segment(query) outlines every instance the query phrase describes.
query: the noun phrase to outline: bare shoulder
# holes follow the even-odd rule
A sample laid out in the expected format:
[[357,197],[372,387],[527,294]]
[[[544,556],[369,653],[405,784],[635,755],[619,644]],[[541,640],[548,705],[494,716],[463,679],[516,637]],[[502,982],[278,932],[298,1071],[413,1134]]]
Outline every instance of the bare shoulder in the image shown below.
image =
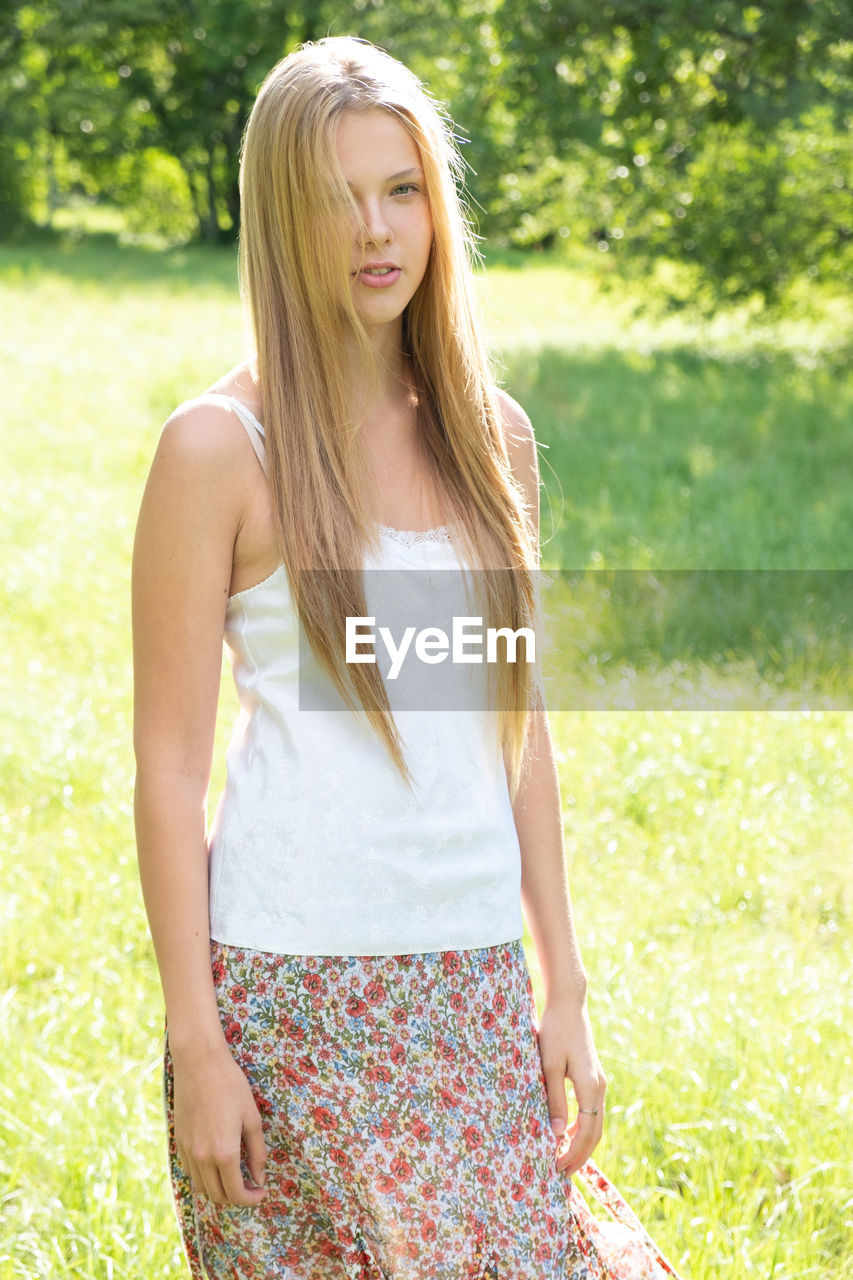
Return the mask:
[[238,400],[258,418],[260,398],[247,361],[224,375],[198,395],[182,402],[170,415],[163,428],[163,438],[168,440],[170,447],[215,465],[217,461],[223,461],[227,467],[241,456],[250,457],[245,448],[246,433],[233,408],[222,400],[222,396]]
[[214,463],[220,455],[233,453],[243,431],[233,409],[221,401],[209,397],[206,392],[198,396],[184,401],[176,407],[164,423],[160,442],[167,442],[170,447],[201,459],[207,458]]
[[503,389],[495,388],[495,397],[502,419],[504,431],[504,439],[511,468],[516,479],[525,492],[528,508],[534,515],[534,519],[538,516],[539,496],[539,475],[536,444],[533,428],[526,411]]
[[502,388],[495,388],[495,397],[504,425],[505,439],[508,449],[514,447],[524,450],[535,449],[535,439],[532,425],[527,414],[520,404]]
[[153,465],[179,471],[202,486],[208,483],[221,485],[223,496],[254,482],[257,461],[244,427],[231,407],[204,394],[178,404],[163,426]]
[[136,543],[140,552],[150,545],[176,556],[180,550],[200,546],[218,547],[224,564],[227,558],[229,574],[236,537],[256,503],[264,478],[244,428],[232,408],[201,396],[180,403],[164,423],[150,468],[141,503]]

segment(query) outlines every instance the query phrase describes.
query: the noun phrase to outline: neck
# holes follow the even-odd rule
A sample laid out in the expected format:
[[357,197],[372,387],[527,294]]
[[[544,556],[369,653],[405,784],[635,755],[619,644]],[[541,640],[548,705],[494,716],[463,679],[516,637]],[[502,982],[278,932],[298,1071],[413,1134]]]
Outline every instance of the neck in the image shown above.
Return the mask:
[[356,353],[352,352],[350,364],[354,403],[358,417],[367,423],[378,414],[382,414],[392,405],[407,402],[410,396],[410,361],[403,349],[401,325],[386,327],[372,334],[376,356],[376,379],[374,380],[360,362]]
[[398,380],[406,359],[403,346],[403,333],[402,318],[398,318],[395,322],[386,325],[369,327],[368,332],[374,347],[382,377],[387,379],[389,384]]

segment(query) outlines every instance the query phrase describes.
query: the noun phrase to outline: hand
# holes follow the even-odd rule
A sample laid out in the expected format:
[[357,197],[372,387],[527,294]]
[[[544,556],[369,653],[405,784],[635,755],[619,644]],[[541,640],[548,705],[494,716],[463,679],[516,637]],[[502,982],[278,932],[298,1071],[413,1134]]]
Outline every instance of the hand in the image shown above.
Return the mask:
[[[174,1128],[179,1161],[197,1191],[217,1205],[256,1206],[267,1196],[264,1188],[266,1151],[260,1116],[247,1079],[223,1041],[221,1049],[209,1050],[174,1061]],[[244,1180],[241,1168],[241,1151],[244,1146],[252,1182]]]
[[[606,1082],[595,1048],[586,1006],[571,999],[546,1001],[539,1023],[538,1045],[544,1073],[552,1130],[558,1140],[557,1171],[573,1175],[591,1155],[602,1136]],[[583,1108],[569,1127],[565,1079],[571,1080],[578,1108]],[[564,1140],[566,1133],[569,1139],[567,1147]],[[597,1109],[598,1115],[588,1114]]]

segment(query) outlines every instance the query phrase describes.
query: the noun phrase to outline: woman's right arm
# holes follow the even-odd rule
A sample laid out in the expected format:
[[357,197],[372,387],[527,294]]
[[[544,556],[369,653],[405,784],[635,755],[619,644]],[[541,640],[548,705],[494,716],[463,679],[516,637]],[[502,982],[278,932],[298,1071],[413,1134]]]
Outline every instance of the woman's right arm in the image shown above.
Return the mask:
[[175,1075],[175,1133],[181,1162],[198,1190],[217,1203],[258,1204],[265,1192],[244,1182],[240,1167],[241,1141],[245,1146],[253,1179],[261,1184],[266,1153],[259,1116],[247,1079],[229,1052],[219,1018],[210,963],[205,809],[211,768],[221,667],[223,630],[235,544],[249,492],[245,437],[234,430],[232,414],[218,407],[195,405],[182,408],[165,424],[140,507],[133,559],[134,741],[137,764],[135,810],[140,877],[165,998],[169,1040]]

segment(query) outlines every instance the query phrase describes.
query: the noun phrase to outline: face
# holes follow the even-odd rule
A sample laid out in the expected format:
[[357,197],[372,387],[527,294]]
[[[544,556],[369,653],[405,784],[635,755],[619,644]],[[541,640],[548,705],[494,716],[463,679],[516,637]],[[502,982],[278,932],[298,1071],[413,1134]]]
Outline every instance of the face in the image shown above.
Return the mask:
[[337,148],[341,168],[363,219],[364,229],[353,220],[351,228],[351,283],[356,310],[366,326],[401,326],[402,314],[424,277],[432,244],[433,228],[419,148],[406,128],[388,111],[373,109],[345,112],[338,125]]

